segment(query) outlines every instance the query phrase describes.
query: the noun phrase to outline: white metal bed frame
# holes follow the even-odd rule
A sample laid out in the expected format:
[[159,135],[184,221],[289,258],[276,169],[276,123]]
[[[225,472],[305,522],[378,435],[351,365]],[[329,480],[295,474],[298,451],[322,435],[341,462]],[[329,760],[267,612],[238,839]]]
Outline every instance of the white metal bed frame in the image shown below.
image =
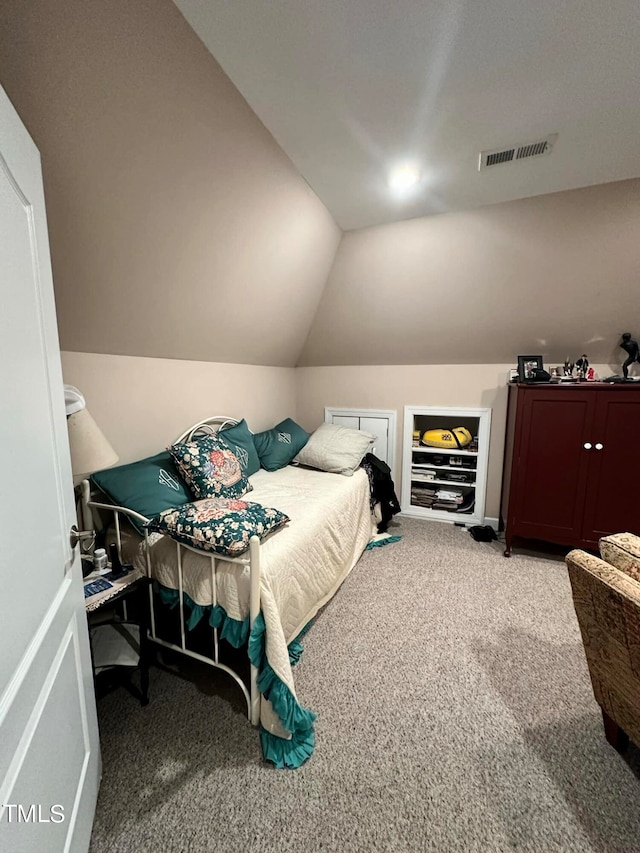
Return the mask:
[[[179,646],[157,636],[155,604],[152,584],[149,585],[150,627],[148,639],[160,646],[188,656],[225,672],[231,676],[241,688],[247,704],[247,715],[252,725],[258,726],[260,717],[260,695],[257,684],[258,668],[250,663],[250,682],[248,688],[240,675],[230,667],[220,662],[218,629],[213,627],[212,658],[186,648],[186,637],[181,548],[210,558],[211,568],[212,600],[213,607],[217,606],[217,587],[216,578],[217,562],[222,559],[226,563],[236,563],[250,568],[249,635],[260,610],[260,539],[255,535],[250,538],[248,555],[232,558],[194,548],[176,541],[178,576],[178,598],[181,642]],[[89,480],[84,480],[82,484],[82,495],[87,518],[92,518],[91,509],[107,511],[114,513],[117,547],[120,554],[122,546],[120,514],[145,525],[150,519],[126,507],[92,500]],[[193,425],[178,437],[175,443],[191,440],[197,433],[214,434],[225,425],[234,425],[238,423],[236,419],[223,416],[213,416]],[[151,562],[149,550],[149,534],[145,527],[144,538],[144,547],[147,577],[151,578]]]

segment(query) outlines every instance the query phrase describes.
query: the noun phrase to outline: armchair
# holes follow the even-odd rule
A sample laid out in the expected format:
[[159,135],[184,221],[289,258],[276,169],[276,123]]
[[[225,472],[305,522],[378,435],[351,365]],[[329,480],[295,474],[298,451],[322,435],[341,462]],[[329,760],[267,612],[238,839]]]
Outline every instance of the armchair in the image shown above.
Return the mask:
[[603,559],[579,550],[573,550],[566,557],[576,614],[581,632],[595,699],[601,707],[606,738],[619,752],[626,748],[630,737],[635,744],[640,745],[640,538],[626,533],[603,538],[599,543]]

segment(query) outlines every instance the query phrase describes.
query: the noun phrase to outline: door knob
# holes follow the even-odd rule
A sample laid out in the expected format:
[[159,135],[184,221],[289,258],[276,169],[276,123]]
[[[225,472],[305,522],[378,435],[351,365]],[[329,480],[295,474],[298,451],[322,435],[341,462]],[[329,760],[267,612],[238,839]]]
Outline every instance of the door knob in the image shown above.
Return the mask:
[[95,531],[91,530],[83,531],[79,531],[76,525],[74,523],[70,529],[69,538],[69,542],[71,549],[74,549],[79,542],[83,544],[89,540],[92,544],[95,539]]
[[603,444],[599,442],[595,444],[595,449],[598,450],[602,450],[603,448]]
[[583,444],[584,448],[584,449],[589,450],[592,448],[592,444],[589,442],[587,442]]

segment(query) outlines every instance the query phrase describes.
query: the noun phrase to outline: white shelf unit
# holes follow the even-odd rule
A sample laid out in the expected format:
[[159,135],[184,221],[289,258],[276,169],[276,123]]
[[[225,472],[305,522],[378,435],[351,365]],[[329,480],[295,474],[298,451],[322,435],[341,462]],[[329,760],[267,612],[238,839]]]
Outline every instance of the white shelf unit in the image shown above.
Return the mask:
[[[404,406],[402,498],[401,502],[403,515],[469,526],[484,523],[491,415],[491,408],[466,408],[414,406]],[[420,431],[420,441],[426,431],[432,429],[443,429],[450,430],[457,427],[466,427],[477,442],[477,450],[440,448],[413,445],[413,432]],[[450,490],[462,496],[463,502],[456,510],[419,505],[416,490],[421,489]],[[467,474],[468,482],[456,481],[452,476],[452,472]],[[429,470],[434,472],[434,480],[421,479],[420,475]],[[430,500],[423,492],[422,500]],[[475,440],[470,447],[475,448]],[[436,496],[434,503],[439,504]]]

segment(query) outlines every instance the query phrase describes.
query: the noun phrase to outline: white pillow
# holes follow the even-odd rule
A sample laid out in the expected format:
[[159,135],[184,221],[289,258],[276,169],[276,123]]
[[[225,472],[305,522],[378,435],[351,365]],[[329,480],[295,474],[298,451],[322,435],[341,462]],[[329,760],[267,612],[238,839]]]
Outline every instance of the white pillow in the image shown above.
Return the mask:
[[360,430],[352,429],[332,424],[325,423],[313,432],[304,448],[297,454],[293,461],[298,464],[332,473],[338,473],[351,476],[375,441],[376,437],[370,433]]

